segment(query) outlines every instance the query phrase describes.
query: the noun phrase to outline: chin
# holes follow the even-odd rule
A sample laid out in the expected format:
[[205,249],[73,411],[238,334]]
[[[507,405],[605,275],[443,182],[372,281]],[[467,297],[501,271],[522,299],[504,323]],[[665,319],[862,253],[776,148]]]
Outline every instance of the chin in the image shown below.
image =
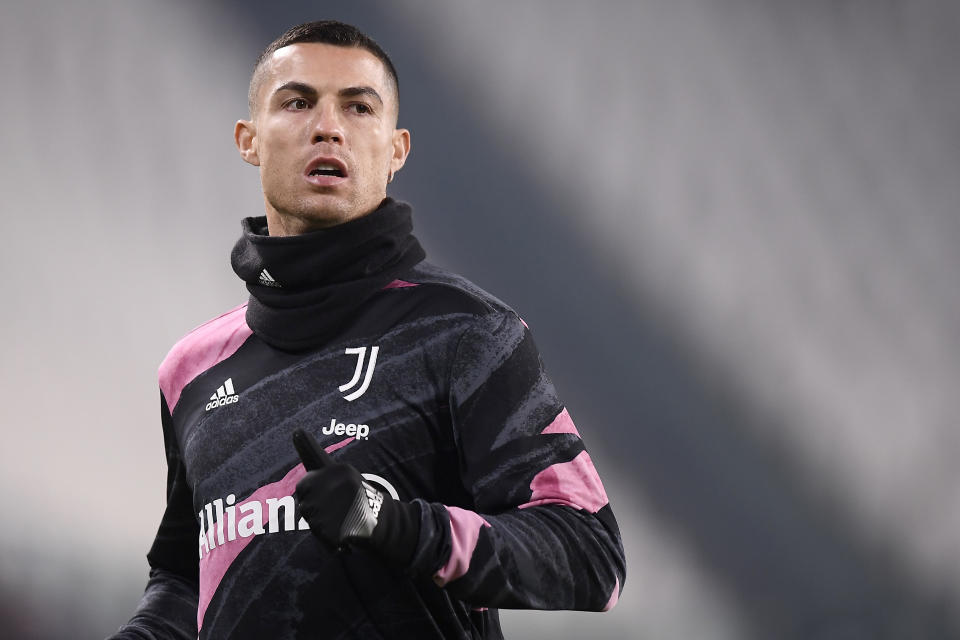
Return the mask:
[[364,203],[358,206],[357,200],[349,197],[330,194],[324,194],[312,193],[295,201],[279,202],[269,202],[278,217],[294,222],[294,227],[317,229],[341,224],[371,212],[380,204],[382,198],[371,204]]
[[327,226],[344,222],[356,217],[354,212],[356,208],[342,198],[324,197],[322,198],[310,198],[300,202],[298,206],[290,210],[290,215],[304,221]]

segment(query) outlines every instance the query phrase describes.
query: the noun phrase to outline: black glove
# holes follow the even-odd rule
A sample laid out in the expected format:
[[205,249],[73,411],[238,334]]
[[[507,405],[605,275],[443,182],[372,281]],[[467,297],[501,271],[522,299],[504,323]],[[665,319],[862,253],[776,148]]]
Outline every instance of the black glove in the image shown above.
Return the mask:
[[371,548],[399,569],[408,566],[418,542],[420,526],[420,509],[417,504],[398,501],[367,483],[359,472],[349,464],[335,462],[311,435],[299,429],[293,433],[293,443],[308,473],[297,484],[295,495],[302,516],[310,526],[312,532],[324,542],[340,549],[350,544]]

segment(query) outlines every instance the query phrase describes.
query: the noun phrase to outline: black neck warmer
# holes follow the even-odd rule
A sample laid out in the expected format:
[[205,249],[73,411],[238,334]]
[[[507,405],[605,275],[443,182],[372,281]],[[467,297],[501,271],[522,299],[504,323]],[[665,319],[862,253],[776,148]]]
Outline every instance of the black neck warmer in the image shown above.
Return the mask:
[[246,316],[247,323],[259,337],[272,346],[287,350],[297,350],[320,346],[346,325],[358,307],[402,273],[425,258],[425,253],[412,233],[411,206],[388,198],[370,214],[333,227],[296,236],[272,237],[268,235],[265,217],[247,218],[242,221],[243,234],[234,247],[231,256],[232,268],[246,283],[250,296]]

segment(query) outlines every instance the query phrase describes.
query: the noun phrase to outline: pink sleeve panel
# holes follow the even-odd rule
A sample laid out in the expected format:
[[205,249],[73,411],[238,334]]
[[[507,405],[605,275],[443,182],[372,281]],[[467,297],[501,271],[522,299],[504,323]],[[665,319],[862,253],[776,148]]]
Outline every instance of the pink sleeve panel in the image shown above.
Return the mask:
[[613,590],[608,602],[602,610],[607,611],[611,610],[617,603],[619,598],[620,590],[619,577],[617,577]]
[[540,433],[545,434],[560,434],[564,433],[576,435],[579,439],[580,435],[566,408],[563,408],[551,423]]
[[[529,502],[519,505],[520,509],[547,504],[561,504],[577,509],[595,513],[609,502],[601,481],[589,455],[585,450],[570,461],[551,465],[534,476],[530,486],[532,494]],[[543,429],[542,434],[572,434],[581,437],[566,408],[564,408],[547,427]]]
[[477,544],[481,528],[491,526],[487,521],[475,512],[451,506],[446,506],[450,519],[451,535],[451,554],[449,560],[434,576],[435,583],[441,587],[467,573],[471,559]]
[[245,320],[246,303],[245,303],[198,327],[176,343],[159,367],[159,383],[170,412],[172,413],[184,388],[189,382],[208,369],[232,355],[246,340],[252,333]]
[[530,486],[532,493],[530,501],[519,506],[520,509],[547,504],[561,504],[577,509],[595,513],[609,502],[607,495],[588,453],[582,450],[574,459],[568,462],[553,464],[534,476]]

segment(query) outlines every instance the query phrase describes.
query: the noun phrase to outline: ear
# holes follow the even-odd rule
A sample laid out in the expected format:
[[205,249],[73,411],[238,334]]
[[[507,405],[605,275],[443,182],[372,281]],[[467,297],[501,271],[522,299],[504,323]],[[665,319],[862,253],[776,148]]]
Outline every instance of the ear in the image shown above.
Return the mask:
[[240,120],[236,124],[234,133],[235,143],[243,160],[251,165],[258,166],[260,165],[256,132],[256,127],[252,121]]
[[405,129],[396,129],[393,134],[393,147],[394,151],[390,165],[390,173],[391,175],[403,167],[411,147],[411,139],[410,132]]

